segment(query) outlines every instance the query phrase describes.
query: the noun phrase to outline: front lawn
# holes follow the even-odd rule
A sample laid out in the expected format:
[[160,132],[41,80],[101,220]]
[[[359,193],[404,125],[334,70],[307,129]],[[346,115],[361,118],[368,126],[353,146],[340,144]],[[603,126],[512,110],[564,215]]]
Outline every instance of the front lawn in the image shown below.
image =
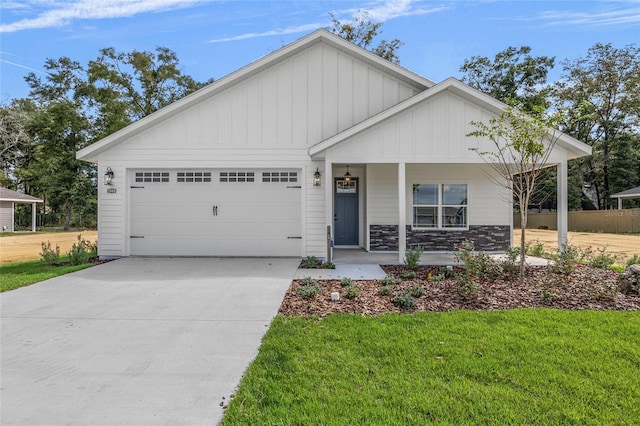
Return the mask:
[[[0,292],[8,291],[58,276],[73,272],[93,266],[93,264],[89,263],[78,265],[71,265],[53,266],[47,265],[43,260],[14,263],[5,265],[0,265]],[[60,260],[64,261],[65,257]]]
[[326,317],[276,317],[265,337],[257,357],[248,370],[225,415],[222,425],[312,425],[501,424],[598,424],[636,425],[640,416],[638,376],[640,369],[640,315],[636,312],[590,311],[569,311],[538,308],[497,311],[456,311],[440,313],[390,314],[374,317],[346,314],[332,314]]

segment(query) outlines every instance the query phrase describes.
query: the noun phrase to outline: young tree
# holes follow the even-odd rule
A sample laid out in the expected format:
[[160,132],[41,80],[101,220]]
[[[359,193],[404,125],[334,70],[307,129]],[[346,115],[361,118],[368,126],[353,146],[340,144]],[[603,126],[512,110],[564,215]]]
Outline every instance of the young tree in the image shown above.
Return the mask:
[[520,264],[520,283],[523,284],[526,265],[525,260],[526,251],[525,238],[529,206],[531,195],[535,193],[541,171],[547,164],[551,153],[561,134],[555,127],[564,120],[564,115],[559,112],[550,115],[545,113],[543,108],[538,107],[528,114],[513,106],[508,106],[500,116],[490,119],[488,123],[473,121],[469,123],[478,129],[466,135],[490,140],[490,146],[486,149],[471,148],[492,168],[497,176],[494,180],[496,184],[512,191],[519,207],[521,219]]
[[397,52],[403,44],[399,39],[395,39],[388,41],[383,39],[374,48],[373,43],[377,36],[381,34],[382,23],[371,21],[366,11],[357,14],[352,21],[346,22],[342,22],[337,19],[333,13],[330,13],[332,25],[330,29],[334,34],[338,35],[344,39],[371,51],[377,55],[396,64],[400,64],[400,59]]

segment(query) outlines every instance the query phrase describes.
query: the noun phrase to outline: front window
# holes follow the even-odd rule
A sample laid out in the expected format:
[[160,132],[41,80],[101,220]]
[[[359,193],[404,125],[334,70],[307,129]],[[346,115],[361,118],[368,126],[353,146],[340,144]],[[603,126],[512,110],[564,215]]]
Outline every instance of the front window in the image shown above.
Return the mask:
[[468,225],[467,214],[467,184],[413,184],[413,228],[466,228]]

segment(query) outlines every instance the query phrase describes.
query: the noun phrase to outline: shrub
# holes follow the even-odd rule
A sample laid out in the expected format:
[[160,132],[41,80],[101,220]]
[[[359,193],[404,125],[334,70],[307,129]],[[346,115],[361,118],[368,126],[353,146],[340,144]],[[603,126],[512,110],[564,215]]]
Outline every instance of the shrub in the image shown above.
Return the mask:
[[386,296],[391,294],[391,288],[390,290],[389,286],[384,286],[382,287],[381,287],[378,293],[381,296]]
[[394,285],[396,285],[400,283],[400,279],[399,281],[397,278],[390,274],[388,274],[381,280],[381,284],[385,286]]
[[429,275],[429,279],[432,281],[437,281],[435,282],[442,281],[446,278],[446,272],[440,272],[442,273],[432,274]]
[[518,273],[519,269],[518,258],[520,254],[520,247],[509,247],[506,251],[505,259],[501,263],[501,267],[504,273],[510,275],[514,275]]
[[395,295],[393,299],[392,298],[392,303],[405,309],[410,309],[414,308],[415,304],[415,299],[409,292],[405,290]]
[[325,269],[335,269],[335,264],[331,262],[325,262],[323,263],[322,264],[322,268]]
[[419,264],[420,258],[424,250],[421,246],[417,246],[406,251],[405,257],[404,261],[407,267],[411,270],[416,270]]
[[571,274],[576,268],[582,256],[577,248],[567,245],[557,254],[557,257],[555,262],[551,268],[552,272],[561,275],[567,276]]
[[402,279],[413,279],[417,276],[416,275],[415,271],[411,270],[405,270],[401,272],[400,277]]
[[321,261],[316,257],[314,256],[310,256],[306,258],[304,258],[302,264],[303,268],[305,268],[310,269],[315,268],[321,265]]
[[502,268],[493,259],[483,252],[474,253],[474,242],[466,240],[457,248],[455,255],[455,260],[461,264],[461,269],[456,275],[457,282],[466,289],[464,292],[469,293],[467,290],[472,288],[476,288],[485,281],[490,279],[494,279],[502,275]]
[[86,240],[82,239],[82,235],[78,235],[78,242],[73,244],[71,249],[68,254],[69,260],[72,265],[80,265],[86,263],[93,257],[95,257],[97,249],[95,244],[93,244]]
[[360,289],[357,287],[353,285],[349,285],[346,290],[345,295],[346,299],[353,299],[357,297],[360,293]]
[[528,247],[527,246],[526,253],[532,256],[540,257],[544,257],[545,249],[544,244],[536,240],[536,243],[533,245]]
[[589,264],[595,268],[605,269],[609,269],[615,262],[617,258],[615,255],[606,252],[606,247],[598,248],[596,254],[592,254]]
[[627,267],[632,265],[635,264],[640,264],[640,256],[636,254],[634,254],[631,258],[627,259],[626,264]]
[[341,286],[346,287],[354,285],[352,279],[348,277],[343,277],[340,282]]
[[406,290],[413,298],[418,298],[424,295],[425,293],[424,289],[420,286],[420,285],[416,284],[411,286]]
[[54,249],[51,248],[51,244],[48,240],[46,243],[42,242],[41,245],[41,251],[40,256],[43,261],[48,265],[52,266],[59,263],[60,259],[60,248],[57,244]]
[[315,279],[309,277],[305,277],[302,281],[301,285],[298,287],[297,292],[305,299],[309,299],[314,297],[322,291],[322,288]]

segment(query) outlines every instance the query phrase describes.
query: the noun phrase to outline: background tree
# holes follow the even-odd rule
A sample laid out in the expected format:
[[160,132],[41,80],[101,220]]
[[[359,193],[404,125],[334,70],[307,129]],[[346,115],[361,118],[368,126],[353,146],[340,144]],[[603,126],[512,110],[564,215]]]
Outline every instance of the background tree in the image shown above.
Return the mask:
[[564,116],[558,112],[550,115],[545,113],[543,108],[539,107],[531,111],[525,112],[509,105],[499,117],[490,119],[488,123],[472,121],[471,124],[477,129],[466,136],[485,138],[492,142],[490,147],[487,151],[473,148],[486,163],[490,165],[496,174],[495,183],[512,191],[520,210],[521,223],[520,260],[520,284],[524,284],[526,245],[525,231],[527,226],[528,210],[531,196],[535,191],[541,171],[547,164],[552,150],[560,136],[560,132],[555,130],[559,123],[563,122]]
[[[570,124],[566,125],[564,131],[578,139],[592,146],[594,155],[576,161],[572,167],[581,182],[589,185],[595,196],[598,208],[603,209],[611,207],[612,200],[608,197],[613,193],[640,185],[640,165],[638,161],[640,154],[640,122],[639,118],[640,104],[640,50],[632,45],[618,49],[609,44],[597,44],[588,50],[586,57],[565,61],[563,65],[564,73],[561,80],[556,83],[553,92],[556,106],[569,109]],[[576,120],[580,104],[588,105],[586,113]]]
[[33,139],[26,129],[25,124],[31,114],[36,110],[36,105],[29,99],[18,99],[12,101],[9,105],[0,107],[0,185],[15,190],[19,189],[28,194],[32,193],[32,184],[27,178],[26,172],[34,156],[34,143]]
[[377,37],[382,34],[382,23],[371,21],[367,12],[363,11],[354,16],[353,21],[346,22],[342,22],[337,19],[333,13],[330,13],[332,25],[329,29],[335,34],[361,47],[371,51],[377,55],[396,64],[400,64],[400,59],[397,52],[403,44],[399,39],[395,39],[388,41],[382,38],[375,47],[373,44]]
[[518,48],[510,47],[496,54],[493,60],[486,57],[474,56],[470,59],[465,61],[460,70],[463,74],[462,81],[471,86],[504,102],[515,101],[519,103],[524,111],[533,111],[538,107],[548,107],[549,88],[547,83],[548,73],[554,66],[555,58],[544,56],[534,56],[530,55],[531,49],[528,45]]
[[165,47],[158,46],[154,52],[134,50],[128,53],[116,52],[113,47],[102,49],[97,59],[89,62],[87,73],[88,83],[81,94],[89,100],[91,106],[96,109],[96,121],[97,137],[100,138],[112,133],[139,119],[148,115],[172,103],[203,86],[197,83],[189,76],[182,73],[176,53]]
[[55,211],[63,213],[65,230],[69,229],[73,211],[91,211],[96,204],[95,187],[95,166],[76,159],[76,151],[88,145],[91,134],[91,124],[86,112],[86,106],[79,92],[85,87],[84,70],[79,63],[68,58],[61,58],[57,60],[48,59],[46,63],[47,77],[43,80],[32,73],[25,78],[31,89],[30,94],[38,107],[25,122],[25,128],[35,142],[35,151],[34,160],[29,168],[29,175],[37,184],[51,208]]

